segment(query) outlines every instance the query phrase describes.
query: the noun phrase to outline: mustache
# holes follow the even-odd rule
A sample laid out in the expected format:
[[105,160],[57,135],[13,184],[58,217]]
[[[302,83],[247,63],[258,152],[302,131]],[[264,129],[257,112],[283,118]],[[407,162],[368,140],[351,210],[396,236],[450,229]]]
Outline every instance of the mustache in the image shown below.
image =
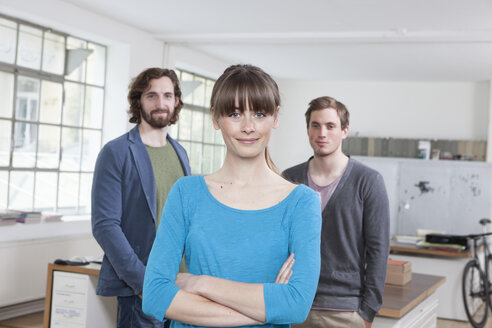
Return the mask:
[[166,109],[156,109],[151,111],[150,113],[151,115],[155,113],[168,113],[168,115],[170,111],[169,110],[165,108]]

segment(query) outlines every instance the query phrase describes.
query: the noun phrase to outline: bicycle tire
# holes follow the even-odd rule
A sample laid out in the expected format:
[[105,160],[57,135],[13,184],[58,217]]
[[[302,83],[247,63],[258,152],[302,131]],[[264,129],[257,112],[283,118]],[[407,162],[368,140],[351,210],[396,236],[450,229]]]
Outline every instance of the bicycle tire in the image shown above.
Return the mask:
[[487,320],[489,303],[488,293],[485,288],[488,287],[488,283],[476,260],[472,260],[467,263],[463,271],[462,288],[462,295],[466,314],[470,322],[474,328],[483,328]]
[[489,254],[487,260],[488,270],[488,274],[489,292],[489,307],[492,311],[492,289],[491,291],[492,283],[492,254]]

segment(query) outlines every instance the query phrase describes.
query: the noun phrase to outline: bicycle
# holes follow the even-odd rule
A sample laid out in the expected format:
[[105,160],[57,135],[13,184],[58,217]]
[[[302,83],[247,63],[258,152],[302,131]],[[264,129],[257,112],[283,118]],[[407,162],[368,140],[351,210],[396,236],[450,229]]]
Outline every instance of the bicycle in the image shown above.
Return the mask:
[[[480,234],[473,234],[466,236],[468,240],[473,240],[473,258],[466,265],[463,272],[462,289],[462,293],[466,315],[474,328],[482,328],[486,324],[488,316],[488,308],[492,309],[492,292],[490,289],[492,285],[492,255],[489,249],[486,236],[492,235],[492,232],[486,232],[486,226],[491,223],[491,220],[484,218],[479,221],[483,227],[484,233]],[[481,241],[483,246],[483,258],[480,260],[478,252],[479,241]]]

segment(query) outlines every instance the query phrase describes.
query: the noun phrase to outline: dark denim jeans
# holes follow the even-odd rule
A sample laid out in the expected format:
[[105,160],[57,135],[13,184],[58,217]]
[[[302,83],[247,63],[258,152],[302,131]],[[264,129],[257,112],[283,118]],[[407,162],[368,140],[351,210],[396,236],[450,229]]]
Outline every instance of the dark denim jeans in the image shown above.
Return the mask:
[[118,317],[118,321],[117,328],[165,328],[169,327],[169,319],[165,323],[143,313],[142,308],[142,301],[139,296],[135,295],[136,296],[121,297],[117,297],[118,301],[119,310]]

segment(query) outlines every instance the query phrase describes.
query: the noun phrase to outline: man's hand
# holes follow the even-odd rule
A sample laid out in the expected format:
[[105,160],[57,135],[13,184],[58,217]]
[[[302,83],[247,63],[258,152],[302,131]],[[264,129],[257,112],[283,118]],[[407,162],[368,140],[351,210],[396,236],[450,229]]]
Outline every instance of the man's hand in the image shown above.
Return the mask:
[[287,284],[293,272],[292,267],[295,261],[294,254],[293,252],[287,259],[284,263],[279,271],[277,276],[275,280],[275,283]]
[[364,320],[365,328],[371,328],[372,326],[372,322],[369,322],[363,319]]

